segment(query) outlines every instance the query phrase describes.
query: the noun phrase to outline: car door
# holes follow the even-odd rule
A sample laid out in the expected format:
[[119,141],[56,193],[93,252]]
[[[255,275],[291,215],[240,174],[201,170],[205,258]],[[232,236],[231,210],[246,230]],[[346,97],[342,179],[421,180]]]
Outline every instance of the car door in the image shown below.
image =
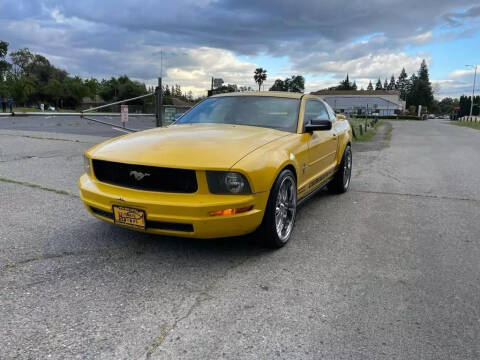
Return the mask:
[[[310,134],[308,162],[307,172],[309,179],[309,187],[312,191],[333,173],[336,164],[337,138],[333,129],[325,131],[315,131]],[[304,115],[303,124],[306,124],[315,119],[335,121],[335,119],[330,119],[326,106],[320,100],[310,99],[306,101]]]

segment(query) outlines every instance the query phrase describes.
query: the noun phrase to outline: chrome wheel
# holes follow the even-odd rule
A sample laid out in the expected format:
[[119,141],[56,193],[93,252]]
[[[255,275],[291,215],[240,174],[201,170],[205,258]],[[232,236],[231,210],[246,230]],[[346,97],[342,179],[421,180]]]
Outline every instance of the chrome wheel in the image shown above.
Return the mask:
[[351,177],[352,165],[352,153],[349,147],[347,147],[345,154],[343,170],[343,174],[344,188],[348,189]]
[[275,225],[278,238],[283,242],[288,241],[294,224],[296,213],[296,206],[297,194],[295,180],[290,176],[286,176],[283,180],[279,188],[276,201],[275,210]]

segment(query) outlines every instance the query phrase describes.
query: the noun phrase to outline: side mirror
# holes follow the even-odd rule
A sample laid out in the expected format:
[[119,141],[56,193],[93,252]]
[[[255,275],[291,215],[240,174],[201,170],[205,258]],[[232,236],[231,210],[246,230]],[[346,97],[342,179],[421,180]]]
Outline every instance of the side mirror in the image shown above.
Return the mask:
[[185,114],[183,113],[176,113],[174,116],[174,121],[176,121]]
[[315,131],[326,131],[331,130],[332,126],[332,122],[330,120],[322,119],[312,119],[309,123],[305,125],[305,130],[306,132],[311,133]]
[[336,115],[337,119],[341,120],[345,120],[346,119],[345,115],[341,114],[338,114]]

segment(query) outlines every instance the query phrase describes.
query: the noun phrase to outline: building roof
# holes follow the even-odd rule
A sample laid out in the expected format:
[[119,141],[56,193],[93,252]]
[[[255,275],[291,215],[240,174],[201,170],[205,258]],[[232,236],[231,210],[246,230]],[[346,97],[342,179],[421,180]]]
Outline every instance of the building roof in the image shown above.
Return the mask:
[[301,93],[290,92],[272,91],[247,91],[243,92],[240,92],[224,93],[211,96],[213,97],[236,96],[262,96],[275,97],[292,98],[299,99],[305,94]]
[[344,106],[356,106],[370,104],[374,103],[379,104],[387,104],[385,103],[391,104],[386,108],[397,107],[402,107],[402,104],[392,101],[389,99],[384,98],[380,96],[364,96],[358,95],[360,96],[338,96],[326,97],[324,100],[332,106],[335,106],[335,108],[341,108]]
[[375,90],[371,91],[367,90],[321,90],[313,92],[310,94],[319,95],[355,95],[359,96],[370,95],[377,95],[375,96],[384,95],[397,95],[400,93],[396,90]]

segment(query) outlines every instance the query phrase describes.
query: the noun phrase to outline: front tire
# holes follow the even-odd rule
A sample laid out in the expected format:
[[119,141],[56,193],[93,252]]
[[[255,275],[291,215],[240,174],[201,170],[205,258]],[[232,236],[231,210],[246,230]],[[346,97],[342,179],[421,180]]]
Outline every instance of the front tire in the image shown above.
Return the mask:
[[283,247],[289,240],[292,234],[296,216],[297,194],[297,187],[295,177],[291,170],[285,169],[280,173],[275,182],[270,193],[268,203],[260,230],[260,233],[263,237],[264,244],[268,247],[276,249]]
[[338,170],[331,182],[327,185],[331,193],[339,194],[347,192],[349,188],[351,180],[352,164],[352,153],[351,146],[347,144]]

